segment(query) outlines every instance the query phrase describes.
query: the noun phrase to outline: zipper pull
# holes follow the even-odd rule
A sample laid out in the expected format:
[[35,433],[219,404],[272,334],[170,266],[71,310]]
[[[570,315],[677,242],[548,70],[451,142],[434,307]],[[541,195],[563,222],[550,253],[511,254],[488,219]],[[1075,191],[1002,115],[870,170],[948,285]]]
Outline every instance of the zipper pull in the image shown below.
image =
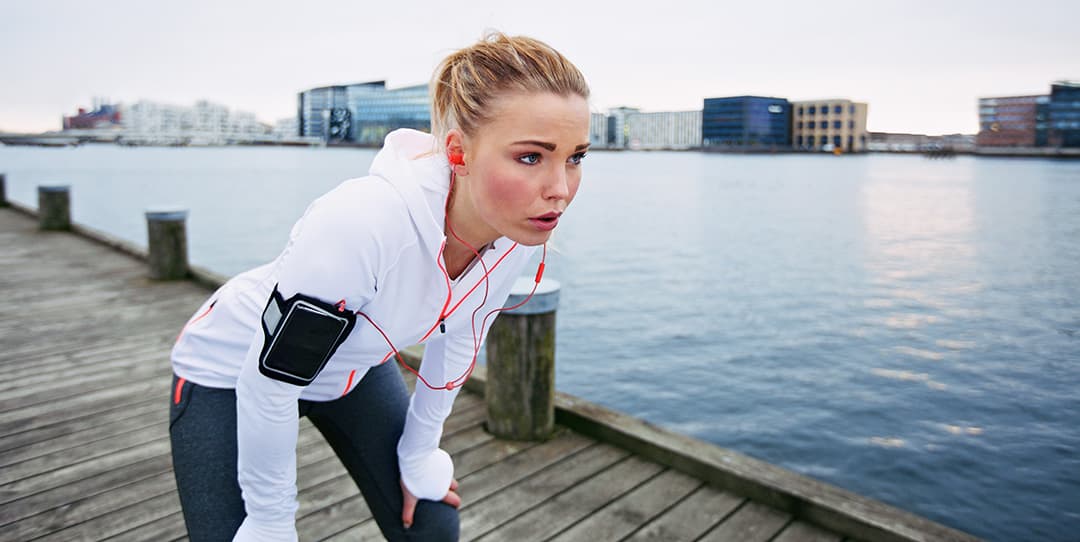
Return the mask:
[[440,319],[439,323],[440,331],[441,333],[445,334],[446,330],[445,323],[445,319]]

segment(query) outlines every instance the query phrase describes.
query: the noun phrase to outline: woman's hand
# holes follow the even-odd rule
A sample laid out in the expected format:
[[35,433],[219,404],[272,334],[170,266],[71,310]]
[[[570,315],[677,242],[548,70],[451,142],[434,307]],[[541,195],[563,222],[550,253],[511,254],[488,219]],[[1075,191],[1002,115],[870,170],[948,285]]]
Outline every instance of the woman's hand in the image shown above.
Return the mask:
[[[402,519],[404,527],[407,529],[411,527],[415,510],[418,500],[408,489],[402,481],[401,486],[404,500],[403,502]],[[456,492],[458,485],[458,481],[453,478],[448,492],[441,501],[456,508],[461,506],[461,498]]]

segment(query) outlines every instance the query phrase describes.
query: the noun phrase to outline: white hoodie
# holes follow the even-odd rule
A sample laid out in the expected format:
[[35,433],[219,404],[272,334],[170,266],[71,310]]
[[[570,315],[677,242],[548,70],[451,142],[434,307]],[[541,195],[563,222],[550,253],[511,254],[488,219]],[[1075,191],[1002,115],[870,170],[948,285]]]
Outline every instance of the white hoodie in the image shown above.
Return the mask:
[[[371,367],[379,364],[390,351],[382,335],[362,317],[319,375],[306,388],[270,379],[259,373],[257,359],[263,345],[260,317],[275,283],[285,299],[299,292],[332,304],[344,299],[349,310],[361,310],[377,323],[399,349],[417,343],[438,320],[447,296],[446,278],[439,266],[450,172],[446,156],[435,151],[433,136],[409,129],[390,132],[367,177],[348,180],[313,202],[293,228],[286,248],[273,262],[243,273],[228,281],[197,311],[183,331],[171,354],[175,374],[205,387],[237,389],[239,474],[247,516],[235,539],[295,540],[297,400],[329,401],[348,393]],[[446,333],[435,330],[427,340],[420,374],[436,388],[466,372],[475,351],[472,314],[482,341],[495,316],[480,330],[484,315],[504,305],[513,283],[536,250],[501,237],[481,257],[489,270],[505,255],[505,259],[490,273],[487,301],[479,311],[486,285],[482,284],[445,320]],[[454,471],[448,454],[438,448],[443,425],[459,388],[435,391],[419,383],[409,405],[404,432],[397,446],[403,484],[418,498],[441,500],[447,493]],[[453,284],[451,308],[483,277],[483,265],[474,265]]]

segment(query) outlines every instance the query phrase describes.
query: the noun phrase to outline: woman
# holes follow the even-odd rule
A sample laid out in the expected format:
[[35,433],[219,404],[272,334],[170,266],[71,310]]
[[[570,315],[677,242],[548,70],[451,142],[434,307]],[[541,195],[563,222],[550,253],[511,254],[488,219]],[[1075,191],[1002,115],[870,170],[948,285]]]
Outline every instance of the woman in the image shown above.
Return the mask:
[[[235,276],[214,294],[185,326],[171,354],[174,372],[170,426],[174,468],[190,540],[296,540],[296,443],[299,416],[308,416],[331,445],[359,487],[386,538],[457,539],[459,498],[449,456],[438,448],[442,427],[458,391],[471,370],[483,338],[518,275],[549,236],[576,193],[581,177],[580,164],[588,145],[588,88],[580,72],[558,52],[537,40],[494,34],[442,61],[432,82],[432,135],[402,129],[389,134],[367,177],[349,180],[313,202],[291,231],[289,243],[274,262]],[[411,400],[394,362],[395,346],[426,344],[416,390]]]

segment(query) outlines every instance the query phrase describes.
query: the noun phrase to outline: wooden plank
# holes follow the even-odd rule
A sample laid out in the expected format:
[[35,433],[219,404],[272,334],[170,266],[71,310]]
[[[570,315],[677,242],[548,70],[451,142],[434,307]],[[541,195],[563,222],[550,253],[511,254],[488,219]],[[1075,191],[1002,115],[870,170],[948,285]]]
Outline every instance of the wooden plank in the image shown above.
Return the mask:
[[[101,518],[108,518],[117,510],[136,504],[142,509],[146,502],[163,495],[177,499],[172,472],[165,472],[135,482],[124,487],[122,491],[114,491],[104,496],[97,495],[83,498],[46,512],[4,526],[5,536],[10,536],[12,540],[29,540],[41,537],[65,540],[71,540],[81,538],[72,532],[73,527],[82,529],[84,533],[104,536],[104,531],[86,531],[88,524],[99,525]],[[63,532],[62,538],[55,537]]]
[[151,411],[165,408],[164,401],[160,398],[147,398],[140,402],[133,403],[129,405],[120,405],[108,410],[79,417],[57,423],[44,423],[40,426],[16,434],[3,436],[0,440],[0,452],[4,452],[57,438],[82,429],[89,430],[115,421],[144,415]]
[[801,521],[794,521],[785,528],[772,542],[841,542],[842,536],[838,535]]
[[601,508],[607,503],[656,475],[662,467],[635,457],[629,457],[589,479],[550,499],[480,537],[479,540],[510,540],[543,539],[553,536]]
[[790,515],[754,501],[748,501],[734,513],[710,531],[702,538],[702,542],[766,542],[779,532],[791,519]]
[[[484,500],[491,495],[554,464],[594,443],[577,435],[570,434],[539,445],[517,441],[494,440],[480,447],[468,450],[454,457],[455,473],[460,482],[459,492],[463,501],[460,510],[464,511],[476,506],[485,506]],[[376,539],[382,535],[376,523],[370,518],[329,538],[331,540],[361,540]],[[485,456],[485,460],[476,459],[464,460],[465,453],[474,457]],[[462,535],[468,534],[468,527],[462,524]],[[509,459],[501,460],[507,452]],[[524,447],[521,453],[513,452]],[[617,451],[608,449],[620,457]]]
[[[176,511],[149,522],[105,538],[109,542],[143,542],[151,540],[158,541],[171,540],[187,536],[187,531],[181,511]],[[176,509],[179,510],[179,502]]]
[[161,380],[164,400],[168,387],[171,373],[159,355],[151,355],[146,358],[131,360],[131,364],[102,369],[94,374],[75,379],[64,378],[52,384],[41,384],[23,389],[0,393],[0,413],[12,411],[35,405],[53,402],[82,394],[111,389],[119,383],[135,380],[154,378]]
[[685,497],[701,485],[700,481],[674,470],[669,469],[614,501],[550,540],[565,542],[592,542],[596,540],[619,540],[629,535],[650,521],[673,503]]
[[45,404],[36,405],[5,414],[4,421],[0,423],[0,439],[7,435],[33,429],[45,419],[54,423],[82,417],[89,413],[112,409],[119,405],[129,405],[142,402],[153,397],[169,397],[169,380],[156,376],[136,381],[123,383],[107,389],[79,395]]
[[138,495],[141,499],[136,506],[129,506],[98,515],[84,522],[75,524],[37,539],[36,542],[47,542],[51,541],[66,542],[73,540],[97,540],[126,531],[134,525],[139,525],[174,513],[180,504],[175,489],[152,495]]
[[120,435],[150,428],[160,432],[161,427],[167,424],[169,413],[165,404],[163,400],[154,408],[138,416],[127,416],[90,428],[74,431],[52,439],[38,442],[31,446],[25,446],[0,453],[0,470],[18,463],[58,453],[63,453],[76,448],[87,448],[99,441],[114,438]]
[[81,480],[36,493],[4,504],[4,522],[14,522],[40,514],[56,508],[66,506],[81,499],[109,492],[140,480],[164,473],[172,473],[171,459],[167,452],[131,464],[123,468],[109,470]]
[[719,523],[743,503],[745,499],[709,486],[704,485],[663,513],[627,539],[628,541],[643,542],[648,541],[653,542],[684,541],[697,540],[700,536]]
[[155,442],[164,440],[167,446],[167,437],[161,427],[144,428],[119,435],[111,439],[99,441],[93,446],[84,446],[36,457],[4,468],[0,472],[0,486],[34,476],[38,473],[54,471],[61,468],[107,456],[115,452],[128,449],[141,447]]

